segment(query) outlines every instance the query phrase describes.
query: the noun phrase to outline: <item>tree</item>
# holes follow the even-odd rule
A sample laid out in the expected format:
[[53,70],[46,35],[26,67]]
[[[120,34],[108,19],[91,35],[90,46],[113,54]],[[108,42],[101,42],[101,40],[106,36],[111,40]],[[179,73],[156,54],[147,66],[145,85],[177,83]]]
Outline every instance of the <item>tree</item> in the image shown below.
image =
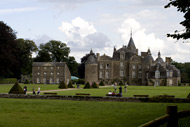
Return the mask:
[[50,57],[50,55],[48,51],[42,49],[42,50],[39,51],[37,56],[35,57],[33,61],[36,62],[51,62],[52,61]]
[[175,34],[167,34],[167,37],[171,37],[178,40],[180,39],[184,39],[185,40],[190,38],[190,8],[189,10],[190,6],[190,1],[188,0],[168,0],[170,1],[165,7],[165,8],[169,8],[169,7],[173,6],[177,8],[177,11],[184,13],[184,20],[181,22],[179,23],[186,28],[183,30],[177,30],[173,33]]
[[85,74],[85,63],[90,55],[93,55],[95,58],[96,56],[92,51],[91,49],[91,52],[88,54],[87,54],[81,58],[81,63],[78,68],[78,74],[80,78],[84,78]]
[[51,60],[55,62],[64,62],[68,60],[68,57],[70,52],[70,48],[69,47],[68,48],[66,44],[61,42],[61,41],[52,40],[46,43],[47,44],[42,44],[40,45],[40,49],[44,51],[45,53],[45,51],[49,53],[50,55]]
[[0,21],[0,77],[6,77],[4,78],[10,77],[14,77],[18,78],[19,76],[18,77],[17,73],[19,69],[19,61],[17,59],[17,53],[16,49],[17,47],[16,36],[16,32],[10,27],[4,23],[5,22]]
[[[20,70],[19,68],[21,74],[28,75],[32,73],[32,53],[37,51],[38,49],[35,43],[31,40],[25,40],[21,38],[16,40],[18,46],[17,47],[17,59],[19,62],[20,68],[19,66]],[[19,73],[18,71],[17,73]]]
[[78,63],[76,62],[74,57],[70,56],[69,57],[66,63],[67,63],[68,68],[70,69],[71,75],[79,77],[78,76]]

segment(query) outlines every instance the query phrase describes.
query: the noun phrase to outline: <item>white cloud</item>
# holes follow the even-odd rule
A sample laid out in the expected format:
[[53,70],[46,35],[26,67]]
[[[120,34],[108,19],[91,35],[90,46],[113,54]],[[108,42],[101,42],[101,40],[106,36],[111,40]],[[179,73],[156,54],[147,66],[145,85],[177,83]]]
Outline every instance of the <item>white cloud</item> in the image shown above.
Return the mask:
[[121,25],[118,31],[121,35],[121,37],[127,45],[130,37],[130,30],[132,27],[133,33],[133,39],[136,46],[139,50],[139,53],[143,51],[147,51],[148,47],[151,50],[154,57],[155,58],[157,58],[157,54],[159,50],[160,51],[163,59],[165,60],[165,57],[173,57],[171,58],[175,61],[180,61],[184,62],[186,61],[190,61],[190,57],[187,56],[190,54],[190,44],[180,43],[175,43],[175,40],[174,40],[170,38],[161,39],[157,37],[156,37],[154,33],[147,33],[145,28],[143,28],[139,22],[132,18],[127,18]]
[[[65,35],[66,37],[68,46],[71,48],[71,55],[74,55],[79,63],[81,57],[82,57],[87,53],[89,53],[90,49],[94,49],[93,50],[96,54],[96,52],[105,51],[103,50],[107,47],[110,47],[109,43],[110,41],[107,37],[107,36],[101,33],[97,32],[93,24],[79,17],[77,17],[70,22],[72,23],[66,22],[62,22],[62,24],[59,28]],[[83,53],[86,52],[85,54]]]
[[5,9],[0,9],[0,15],[4,14],[17,13],[26,12],[31,11],[35,11],[39,9],[37,8],[32,7],[28,7],[26,8],[19,8]]

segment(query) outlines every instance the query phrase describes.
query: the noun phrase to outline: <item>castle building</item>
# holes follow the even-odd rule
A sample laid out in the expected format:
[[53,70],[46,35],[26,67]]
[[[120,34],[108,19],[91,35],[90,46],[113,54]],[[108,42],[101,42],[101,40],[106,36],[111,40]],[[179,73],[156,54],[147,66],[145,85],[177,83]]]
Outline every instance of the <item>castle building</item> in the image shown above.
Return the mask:
[[65,62],[33,62],[32,69],[32,79],[33,83],[38,84],[38,83],[43,84],[41,83],[46,84],[57,84],[61,82],[59,81],[63,81],[67,84],[69,83],[71,79],[71,75],[70,71]]
[[85,82],[91,82],[89,83],[104,81],[108,84],[111,84],[112,82],[120,80],[121,81],[127,82],[127,84],[132,85],[151,85],[172,86],[177,86],[180,82],[180,72],[175,66],[171,64],[172,60],[170,57],[166,57],[165,63],[164,61],[161,57],[161,53],[159,52],[158,51],[158,56],[155,61],[151,54],[151,52],[149,48],[147,52],[141,52],[141,55],[138,55],[138,49],[137,49],[133,40],[132,36],[131,35],[128,45],[123,47],[117,50],[114,46],[113,52],[113,56],[111,57],[104,54],[104,55],[100,56],[98,52],[94,57],[93,53],[94,54],[92,50],[90,51],[90,55],[87,60],[85,64]]

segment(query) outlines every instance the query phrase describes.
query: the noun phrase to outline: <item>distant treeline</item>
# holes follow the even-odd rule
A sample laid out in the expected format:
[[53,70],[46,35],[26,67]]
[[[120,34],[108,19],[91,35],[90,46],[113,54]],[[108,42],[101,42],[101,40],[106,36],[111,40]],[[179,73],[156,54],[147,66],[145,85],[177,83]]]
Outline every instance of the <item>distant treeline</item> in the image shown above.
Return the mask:
[[190,62],[185,63],[181,63],[173,62],[172,64],[174,65],[180,70],[181,74],[181,83],[190,83]]

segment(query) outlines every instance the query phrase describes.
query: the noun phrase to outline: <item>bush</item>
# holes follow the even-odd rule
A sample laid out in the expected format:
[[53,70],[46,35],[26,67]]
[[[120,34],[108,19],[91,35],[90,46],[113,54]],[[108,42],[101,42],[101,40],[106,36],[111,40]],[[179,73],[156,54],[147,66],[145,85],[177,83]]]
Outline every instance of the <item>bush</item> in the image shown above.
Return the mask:
[[77,84],[85,84],[85,83],[84,79],[78,79],[76,83]]
[[71,80],[68,85],[68,88],[74,88]]
[[9,92],[9,94],[24,94],[24,91],[21,87],[17,81],[13,86]]
[[99,87],[96,83],[95,81],[92,85],[92,88],[99,88]]
[[59,87],[57,88],[63,89],[67,89],[67,86],[64,81],[61,81]]
[[105,86],[104,82],[101,80],[99,84],[99,86]]
[[0,84],[11,84],[17,82],[17,79],[15,78],[3,78],[1,79],[0,80]]
[[87,82],[84,87],[84,89],[90,89],[91,87],[89,82]]
[[24,83],[25,84],[30,84],[29,80],[27,78]]
[[122,80],[121,82],[120,80],[119,85],[122,86],[123,84]]

